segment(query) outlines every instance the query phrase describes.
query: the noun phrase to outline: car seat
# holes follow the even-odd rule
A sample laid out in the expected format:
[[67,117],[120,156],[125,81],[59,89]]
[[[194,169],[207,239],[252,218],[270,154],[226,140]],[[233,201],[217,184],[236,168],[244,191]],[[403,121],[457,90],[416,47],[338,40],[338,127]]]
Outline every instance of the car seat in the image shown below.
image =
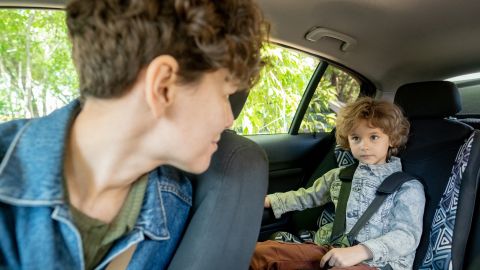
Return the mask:
[[[422,237],[417,251],[413,269],[419,269],[423,263],[425,269],[448,269],[450,257],[453,270],[462,269],[464,260],[467,266],[480,251],[480,242],[475,240],[480,238],[480,224],[478,220],[478,214],[474,215],[474,210],[479,214],[479,205],[474,203],[478,189],[480,162],[480,150],[479,133],[469,126],[449,117],[454,115],[461,110],[460,97],[454,83],[439,81],[407,84],[399,88],[396,94],[395,101],[403,109],[411,124],[410,137],[406,148],[401,154],[402,162],[404,171],[417,177],[423,182],[426,193],[426,202]],[[318,229],[318,225],[315,221],[323,209],[308,209],[312,212],[303,211],[293,213],[291,231],[295,232],[302,229]],[[335,148],[332,135],[332,146],[330,151],[307,183],[307,187],[311,185],[318,176],[335,167]],[[442,223],[441,208],[440,201],[456,203],[456,216]],[[470,150],[468,160],[457,162],[457,166],[464,170],[462,175],[452,175],[455,159],[467,145]],[[450,230],[442,226],[446,224],[451,225],[450,246],[448,236],[443,238],[437,233]],[[451,197],[452,187],[448,183],[459,184],[455,199]],[[435,213],[441,213],[436,216],[438,220],[434,221]],[[434,240],[447,240],[442,243]],[[473,223],[473,228],[471,233],[470,228]],[[426,253],[432,254],[429,258]],[[430,268],[426,267],[430,263]]]
[[[191,211],[191,217],[183,237],[168,269],[173,270],[213,270],[217,269],[242,270],[247,269],[254,249],[261,223],[264,197],[267,191],[268,177],[268,164],[266,154],[257,144],[231,131],[225,131],[222,135],[218,149],[213,156],[209,169],[205,173],[191,177],[194,189],[193,204]],[[235,118],[239,115],[249,92],[243,91],[231,96],[230,100]]]
[[[477,156],[479,151],[479,133],[469,126],[454,119],[449,118],[461,110],[460,96],[456,87],[453,83],[444,81],[432,81],[406,84],[400,87],[395,96],[395,103],[402,107],[411,124],[410,136],[406,148],[401,155],[404,171],[418,177],[424,185],[427,198],[423,223],[423,232],[416,255],[413,269],[449,269],[450,263],[453,270],[458,270],[462,269],[473,214],[475,199],[478,183],[478,175],[479,165]],[[467,156],[467,151],[470,158],[454,161],[458,158]]]

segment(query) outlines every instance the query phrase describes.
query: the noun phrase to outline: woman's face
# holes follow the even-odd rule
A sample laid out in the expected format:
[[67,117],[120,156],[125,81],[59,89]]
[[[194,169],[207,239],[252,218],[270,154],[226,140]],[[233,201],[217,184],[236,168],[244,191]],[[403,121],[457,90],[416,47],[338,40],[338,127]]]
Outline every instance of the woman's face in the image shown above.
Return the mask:
[[176,91],[175,104],[169,112],[172,122],[169,141],[172,160],[170,164],[186,171],[194,173],[200,173],[206,170],[209,166],[212,155],[217,149],[217,145],[222,132],[233,124],[233,116],[229,98],[237,89],[234,83],[229,80],[229,72],[223,68],[214,72],[204,74],[198,82],[186,85],[177,85],[176,87],[183,88]]

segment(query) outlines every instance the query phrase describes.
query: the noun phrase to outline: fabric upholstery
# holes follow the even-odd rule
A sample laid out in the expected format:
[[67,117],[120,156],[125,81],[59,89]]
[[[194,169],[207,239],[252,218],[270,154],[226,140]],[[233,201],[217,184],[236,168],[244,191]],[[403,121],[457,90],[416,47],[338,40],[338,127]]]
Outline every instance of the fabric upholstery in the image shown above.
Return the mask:
[[[406,148],[401,154],[404,171],[421,179],[424,185],[427,198],[423,223],[423,233],[417,250],[413,269],[418,269],[426,256],[430,240],[430,230],[434,220],[435,212],[446,189],[453,165],[458,151],[474,130],[469,126],[453,119],[446,119],[459,111],[461,107],[458,91],[454,85],[448,82],[423,82],[409,84],[400,87],[395,98],[395,103],[401,106],[410,120],[411,128]],[[466,240],[456,240],[463,229],[453,229],[452,264],[454,270],[462,269]],[[461,188],[459,200],[472,200],[470,196],[462,194],[463,186]],[[463,215],[463,208],[456,215]],[[466,171],[472,165],[468,164]],[[463,179],[468,182],[471,180]]]
[[230,131],[226,131],[222,135],[218,150],[213,156],[210,168],[204,173],[193,179],[194,189],[194,199],[190,221],[182,240],[168,269],[175,270],[208,270],[223,269],[242,270],[247,269],[253,252],[260,228],[263,208],[263,201],[267,191],[268,177],[268,164],[265,152],[255,143]]
[[[456,226],[463,229],[454,231],[454,239],[453,254],[464,254],[466,255],[462,258],[463,268],[472,267],[477,263],[480,267],[480,196],[477,195],[479,191],[480,171],[480,131],[476,130],[468,164],[464,172],[460,193],[461,195],[458,202],[458,209],[462,209],[457,212]],[[467,246],[455,245],[456,241],[462,243],[467,242]],[[470,230],[466,229],[464,224],[471,224]],[[478,266],[473,269],[480,269]],[[477,262],[474,261],[477,257]]]
[[449,181],[435,212],[431,227],[427,252],[420,269],[424,270],[431,269],[452,269],[452,251],[454,230],[460,191],[464,171],[467,166],[469,160],[474,134],[472,133],[468,140],[460,149],[455,161]]
[[427,82],[421,82],[405,84],[398,89],[395,95],[395,103],[399,105],[404,111],[407,117],[412,118],[441,118],[455,115],[457,113],[462,109],[460,95],[457,88],[454,83],[446,81],[431,81]]
[[354,164],[356,161],[351,152],[351,151],[343,149],[338,145],[336,145],[335,148],[334,153],[335,151],[335,156],[337,163],[338,166],[341,167],[348,166]]

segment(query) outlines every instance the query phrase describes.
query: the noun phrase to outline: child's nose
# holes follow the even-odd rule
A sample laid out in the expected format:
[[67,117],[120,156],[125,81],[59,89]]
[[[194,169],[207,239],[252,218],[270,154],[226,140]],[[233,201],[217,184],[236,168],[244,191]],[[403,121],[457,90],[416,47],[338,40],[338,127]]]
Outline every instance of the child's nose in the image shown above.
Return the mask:
[[364,140],[363,139],[360,146],[362,150],[368,150],[369,146],[369,145],[368,141]]

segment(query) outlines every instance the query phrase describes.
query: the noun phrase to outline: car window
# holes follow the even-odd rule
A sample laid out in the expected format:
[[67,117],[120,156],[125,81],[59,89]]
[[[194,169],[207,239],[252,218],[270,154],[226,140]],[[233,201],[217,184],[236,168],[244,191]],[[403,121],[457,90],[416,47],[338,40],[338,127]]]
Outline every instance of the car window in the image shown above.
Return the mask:
[[460,95],[462,103],[462,110],[457,114],[460,116],[480,116],[480,73],[474,73],[470,74],[463,75],[448,79],[448,80],[454,82],[458,88]]
[[64,11],[46,10],[28,10],[4,9],[0,12],[0,28],[3,32],[0,36],[0,121],[6,121],[17,118],[26,118],[42,116],[67,103],[77,96],[78,80],[71,58],[71,46],[67,35]]
[[339,109],[346,103],[354,101],[359,96],[360,90],[360,84],[354,77],[340,69],[332,65],[329,65],[326,70],[316,89],[311,101],[300,126],[299,133],[311,133],[323,131],[328,132],[332,130],[335,125],[336,115]]
[[272,44],[263,49],[263,53],[268,59],[268,63],[261,73],[260,79],[258,83],[251,91],[244,107],[240,115],[235,121],[233,128],[237,133],[246,135],[255,134],[270,134],[287,133],[291,124],[299,103],[310,79],[320,61],[318,58],[295,50]]

